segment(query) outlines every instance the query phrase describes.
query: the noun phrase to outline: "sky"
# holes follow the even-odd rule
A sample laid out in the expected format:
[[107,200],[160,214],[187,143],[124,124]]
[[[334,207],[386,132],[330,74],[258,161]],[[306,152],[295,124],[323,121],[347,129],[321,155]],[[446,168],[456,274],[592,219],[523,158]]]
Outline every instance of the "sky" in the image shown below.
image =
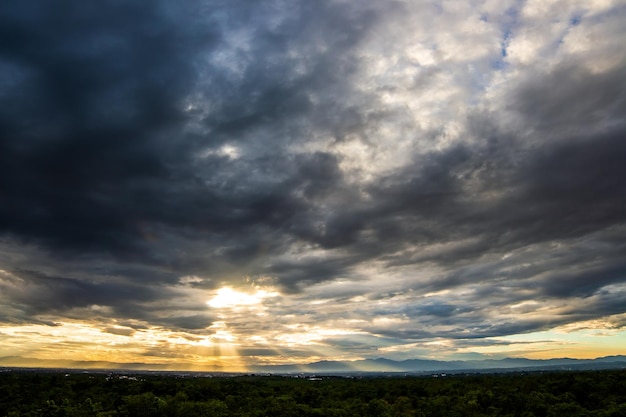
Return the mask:
[[254,365],[375,358],[404,359],[592,358],[626,353],[626,2],[622,0],[435,1],[425,0],[290,0],[104,1],[26,0],[0,3],[0,364],[51,365],[70,360],[201,370],[244,370]]

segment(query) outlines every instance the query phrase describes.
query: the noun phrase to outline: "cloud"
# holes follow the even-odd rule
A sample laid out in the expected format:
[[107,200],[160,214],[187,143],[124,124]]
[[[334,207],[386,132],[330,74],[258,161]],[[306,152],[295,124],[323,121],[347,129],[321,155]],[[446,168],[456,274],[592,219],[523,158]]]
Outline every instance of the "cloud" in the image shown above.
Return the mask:
[[[4,323],[61,323],[84,320],[108,334],[137,337],[140,329],[199,335],[228,331],[243,352],[267,352],[254,336],[283,342],[283,348],[311,355],[310,347],[368,355],[379,348],[445,338],[452,340],[488,338],[541,331],[581,320],[603,320],[625,312],[615,300],[622,290],[626,184],[626,98],[623,6],[610,2],[468,2],[464,4],[391,1],[354,4],[343,1],[249,3],[210,1],[180,4],[165,0],[142,4],[110,0],[93,5],[35,1],[0,9],[0,255],[0,320]],[[245,293],[261,288],[281,295],[258,303],[251,319],[241,312],[208,308],[212,293],[226,286]],[[317,337],[306,340],[297,324],[306,324]],[[344,334],[324,334],[325,329],[344,329]]]

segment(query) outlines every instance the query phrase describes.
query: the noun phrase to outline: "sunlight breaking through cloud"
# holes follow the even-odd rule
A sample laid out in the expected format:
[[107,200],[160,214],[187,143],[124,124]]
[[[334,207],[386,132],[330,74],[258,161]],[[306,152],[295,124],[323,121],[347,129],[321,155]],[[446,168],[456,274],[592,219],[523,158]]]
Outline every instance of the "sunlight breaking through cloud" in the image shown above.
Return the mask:
[[216,291],[216,295],[210,300],[207,303],[210,307],[219,309],[224,308],[236,308],[244,306],[252,306],[260,304],[267,298],[276,297],[280,295],[278,292],[268,291],[261,289],[255,289],[254,292],[250,293],[234,290],[229,287],[222,287]]

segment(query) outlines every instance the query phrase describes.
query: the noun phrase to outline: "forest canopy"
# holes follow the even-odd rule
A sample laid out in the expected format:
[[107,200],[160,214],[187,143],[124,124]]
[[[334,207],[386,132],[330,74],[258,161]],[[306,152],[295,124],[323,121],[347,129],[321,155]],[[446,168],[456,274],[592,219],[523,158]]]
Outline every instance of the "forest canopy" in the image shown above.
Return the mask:
[[166,375],[132,374],[38,372],[0,372],[0,416],[14,417],[23,416],[69,417],[78,416],[164,416],[321,416],[377,416],[515,416],[526,417],[573,416],[616,417],[626,415],[626,370],[603,371],[471,375],[443,375],[395,377],[326,377],[322,378],[266,376],[202,377]]

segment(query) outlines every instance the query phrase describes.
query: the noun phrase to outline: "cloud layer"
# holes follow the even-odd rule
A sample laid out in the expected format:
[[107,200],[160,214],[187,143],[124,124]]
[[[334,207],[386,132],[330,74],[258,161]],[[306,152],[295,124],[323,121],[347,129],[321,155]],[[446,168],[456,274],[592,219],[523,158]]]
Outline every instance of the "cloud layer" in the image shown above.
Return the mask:
[[[29,356],[21,346],[31,344],[33,356],[46,357],[48,339],[77,344],[76,352],[90,351],[85,334],[95,334],[140,361],[158,361],[179,351],[182,361],[216,363],[215,355],[238,357],[245,363],[321,358],[408,357],[498,352],[482,348],[505,344],[512,353],[518,335],[589,330],[623,336],[626,284],[626,35],[624,2],[529,1],[415,2],[280,1],[128,2],[111,0],[94,4],[36,1],[0,6],[0,339],[8,345],[0,354]],[[537,348],[553,349],[561,342],[537,339]],[[210,303],[229,287],[231,297]],[[76,325],[75,338],[61,330]],[[598,346],[619,340],[608,336]]]

